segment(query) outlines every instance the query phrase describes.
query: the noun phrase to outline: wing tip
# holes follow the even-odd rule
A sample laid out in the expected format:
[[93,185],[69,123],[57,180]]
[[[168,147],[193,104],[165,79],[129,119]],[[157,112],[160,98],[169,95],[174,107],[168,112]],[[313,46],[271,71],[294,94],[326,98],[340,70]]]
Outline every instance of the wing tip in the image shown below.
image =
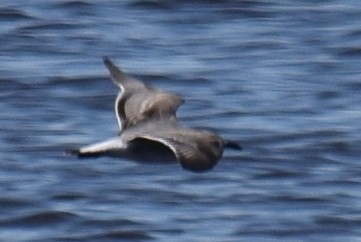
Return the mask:
[[104,153],[100,152],[83,152],[79,149],[68,149],[70,150],[65,150],[64,154],[69,157],[74,156],[78,158],[95,158],[100,156]]
[[120,68],[112,62],[112,61],[108,56],[104,55],[103,58],[103,62],[110,74],[111,78],[115,84],[119,86],[119,84],[123,85],[127,80],[128,79],[128,75],[121,70],[121,68]]
[[106,66],[113,65],[112,61],[110,59],[107,55],[103,55],[105,56],[102,56],[103,61]]
[[64,155],[67,156],[78,156],[78,158],[80,154],[80,150],[78,149],[68,149],[64,151]]

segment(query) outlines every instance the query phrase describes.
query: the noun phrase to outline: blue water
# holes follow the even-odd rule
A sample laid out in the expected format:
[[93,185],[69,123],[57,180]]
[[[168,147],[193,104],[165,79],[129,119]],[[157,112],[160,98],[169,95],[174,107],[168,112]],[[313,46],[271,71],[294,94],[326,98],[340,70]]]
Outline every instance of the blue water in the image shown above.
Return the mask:
[[[273,241],[361,241],[361,2],[336,0],[314,1],[230,1],[205,0],[73,1],[1,0],[0,12],[0,241]],[[181,94],[186,100],[179,113],[180,121],[187,126],[208,129],[241,142],[244,148],[243,152],[227,151],[212,171],[202,174],[185,171],[178,165],[144,165],[121,159],[107,158],[84,160],[64,156],[63,150],[110,138],[119,132],[112,106],[117,92],[100,58],[107,54],[126,71],[156,87]]]

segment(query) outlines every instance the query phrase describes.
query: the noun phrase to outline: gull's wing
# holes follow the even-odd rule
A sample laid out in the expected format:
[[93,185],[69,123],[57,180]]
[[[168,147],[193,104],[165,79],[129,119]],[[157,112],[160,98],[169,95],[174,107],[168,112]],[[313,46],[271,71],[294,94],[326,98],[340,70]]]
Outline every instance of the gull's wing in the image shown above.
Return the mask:
[[135,140],[140,140],[142,139],[157,142],[162,144],[169,148],[174,154],[176,158],[183,168],[191,171],[200,172],[206,171],[213,168],[221,157],[223,152],[223,140],[218,136],[208,132],[196,131],[190,129],[176,128],[166,128],[162,130],[162,127],[154,127],[154,130],[148,129],[147,131],[143,130],[137,135],[136,133],[132,138],[128,137],[128,141]]
[[178,108],[184,101],[180,96],[173,94],[156,90],[136,79],[128,75],[115,65],[113,63],[107,56],[103,57],[104,62],[110,73],[112,80],[120,89],[115,104],[115,111],[120,129],[123,130],[129,127],[150,119],[170,119],[176,122],[176,112]]
[[121,90],[122,92],[126,92],[131,91],[137,89],[141,89],[146,88],[144,83],[141,82],[130,76],[125,73],[118,67],[106,56],[103,56],[103,61],[109,72],[112,80]]
[[116,104],[116,113],[118,121],[121,125],[121,129],[125,129],[129,127],[133,126],[141,122],[152,120],[169,120],[175,122],[176,120],[176,112],[178,108],[184,101],[180,96],[164,92],[157,91],[151,90],[144,90],[146,91],[136,92],[130,95],[125,94],[122,98],[117,98]]

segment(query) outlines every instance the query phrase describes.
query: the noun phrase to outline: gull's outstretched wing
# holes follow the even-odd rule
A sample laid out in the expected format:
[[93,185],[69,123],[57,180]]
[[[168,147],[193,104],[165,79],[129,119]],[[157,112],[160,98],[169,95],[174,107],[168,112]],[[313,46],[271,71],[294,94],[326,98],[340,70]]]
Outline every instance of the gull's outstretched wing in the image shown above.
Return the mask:
[[124,129],[128,128],[142,122],[153,120],[168,120],[176,122],[176,112],[178,108],[184,101],[180,96],[168,93],[151,90],[146,90],[148,91],[136,92],[131,95],[124,95],[123,98],[117,98],[116,107],[116,113],[118,121],[122,124],[121,128]]
[[180,96],[173,94],[157,90],[126,74],[121,69],[114,65],[112,61],[107,57],[104,57],[104,62],[110,73],[112,80],[120,89],[115,104],[115,111],[120,129],[123,130],[144,121],[152,119],[171,119],[172,121],[176,121],[176,112],[178,108],[184,101]]

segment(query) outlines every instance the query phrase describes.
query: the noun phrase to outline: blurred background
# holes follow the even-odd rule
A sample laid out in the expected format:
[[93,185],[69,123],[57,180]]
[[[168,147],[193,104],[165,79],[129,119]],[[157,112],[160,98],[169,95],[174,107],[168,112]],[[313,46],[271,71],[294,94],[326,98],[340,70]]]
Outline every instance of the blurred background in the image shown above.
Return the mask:
[[[5,241],[216,241],[361,241],[361,91],[361,2],[334,0],[315,1],[223,0],[127,0],[122,1],[62,0],[1,0],[0,10],[0,240]],[[102,140],[116,135],[119,131],[113,110],[117,89],[110,80],[101,58],[106,54],[127,72],[156,87],[181,94],[187,100],[178,113],[181,123],[190,127],[204,128],[241,142],[244,148],[242,152],[226,151],[214,170],[200,175],[185,171],[178,165],[143,165],[123,159],[105,158],[82,160],[64,156],[64,150]]]

